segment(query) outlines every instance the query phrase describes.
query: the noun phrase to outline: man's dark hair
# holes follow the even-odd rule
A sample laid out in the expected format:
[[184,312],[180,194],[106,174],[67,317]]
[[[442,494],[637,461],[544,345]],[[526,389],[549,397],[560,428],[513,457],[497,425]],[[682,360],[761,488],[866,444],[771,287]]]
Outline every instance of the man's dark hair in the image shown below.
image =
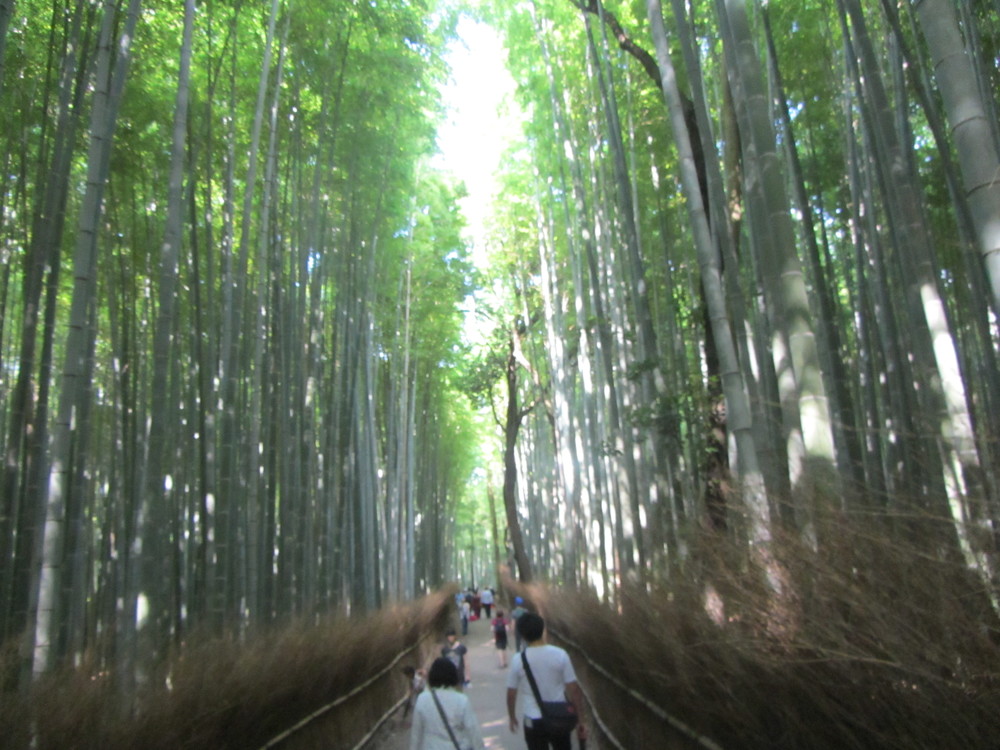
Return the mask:
[[443,657],[438,657],[432,664],[428,673],[428,682],[431,688],[442,687],[453,687],[459,685],[459,679],[458,670],[454,663],[448,659]]
[[517,619],[517,631],[525,641],[532,642],[541,639],[544,633],[545,625],[544,619],[538,614],[531,612],[526,612]]

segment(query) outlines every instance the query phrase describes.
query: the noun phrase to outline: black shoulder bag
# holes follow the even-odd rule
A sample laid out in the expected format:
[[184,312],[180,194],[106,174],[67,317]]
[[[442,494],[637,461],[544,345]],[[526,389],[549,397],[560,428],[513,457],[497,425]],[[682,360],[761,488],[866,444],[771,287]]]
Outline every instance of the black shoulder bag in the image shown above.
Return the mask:
[[578,720],[575,706],[567,701],[552,701],[548,702],[542,701],[538,687],[526,657],[527,649],[521,653],[526,675],[537,703],[542,713],[542,719],[533,721],[535,726],[541,725],[542,729],[550,735],[562,735],[569,734],[576,727]]
[[444,711],[434,690],[432,688],[430,692],[434,702],[451,740],[457,750],[462,750],[457,740]]

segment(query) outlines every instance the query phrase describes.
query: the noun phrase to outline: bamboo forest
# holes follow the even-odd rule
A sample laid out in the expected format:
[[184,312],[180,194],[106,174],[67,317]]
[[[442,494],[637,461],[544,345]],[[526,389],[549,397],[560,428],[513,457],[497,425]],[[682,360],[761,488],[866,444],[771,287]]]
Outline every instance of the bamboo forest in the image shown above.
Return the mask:
[[[1000,714],[1000,0],[0,0],[0,732],[11,748],[254,747],[350,689],[453,619],[454,591],[494,586],[505,603],[520,595],[545,614],[555,640],[580,646],[579,679],[607,721],[591,748],[997,748]],[[397,677],[366,690],[336,732],[285,747],[353,747],[404,689]],[[294,643],[339,651],[279,660],[327,673],[315,681],[296,672],[249,678],[247,669]],[[488,127],[450,128],[458,77],[489,98]],[[183,712],[201,717],[186,736],[161,728]],[[464,139],[466,176],[446,157]]]

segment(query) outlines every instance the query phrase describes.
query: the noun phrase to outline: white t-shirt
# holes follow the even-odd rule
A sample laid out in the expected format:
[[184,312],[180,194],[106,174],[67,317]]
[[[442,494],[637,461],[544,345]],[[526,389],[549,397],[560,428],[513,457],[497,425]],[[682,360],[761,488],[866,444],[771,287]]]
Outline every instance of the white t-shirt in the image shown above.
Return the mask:
[[[432,697],[430,689],[425,689],[417,698],[414,709],[409,750],[456,750],[451,740]],[[460,747],[464,749],[480,750],[485,747],[479,724],[466,694],[450,689],[434,688],[434,692],[437,696]]]
[[541,697],[544,702],[565,701],[565,685],[577,681],[573,666],[566,651],[556,646],[547,644],[529,647],[512,659],[507,681],[507,689],[518,689],[521,699],[521,715],[534,719],[541,718],[542,714],[535,698],[524,669],[523,660],[525,653]]

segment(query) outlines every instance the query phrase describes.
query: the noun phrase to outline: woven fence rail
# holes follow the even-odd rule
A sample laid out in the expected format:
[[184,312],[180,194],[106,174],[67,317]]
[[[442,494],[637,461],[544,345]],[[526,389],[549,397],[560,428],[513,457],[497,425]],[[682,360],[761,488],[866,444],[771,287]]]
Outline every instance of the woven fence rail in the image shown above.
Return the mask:
[[[418,649],[432,634],[425,634],[420,640],[400,652],[380,671],[348,692],[312,712],[287,729],[278,734],[261,746],[260,750],[267,750],[278,746],[295,734],[322,718],[338,707],[359,696],[395,669],[404,658]],[[389,719],[408,699],[404,696],[387,710],[379,719],[368,733],[354,746],[353,750],[359,750],[367,745]]]
[[[643,710],[665,723],[692,743],[707,750],[724,750],[717,742],[701,733],[656,703],[623,682],[617,677],[592,659],[580,645],[564,634],[549,628],[549,632],[561,642],[573,649],[579,658],[584,661],[589,669],[600,675],[603,680],[613,685],[635,702],[642,706]],[[597,707],[601,701],[594,699],[589,691],[583,690],[584,694],[595,722],[601,730],[602,740],[620,750],[629,750],[615,736],[613,730],[601,716]]]

